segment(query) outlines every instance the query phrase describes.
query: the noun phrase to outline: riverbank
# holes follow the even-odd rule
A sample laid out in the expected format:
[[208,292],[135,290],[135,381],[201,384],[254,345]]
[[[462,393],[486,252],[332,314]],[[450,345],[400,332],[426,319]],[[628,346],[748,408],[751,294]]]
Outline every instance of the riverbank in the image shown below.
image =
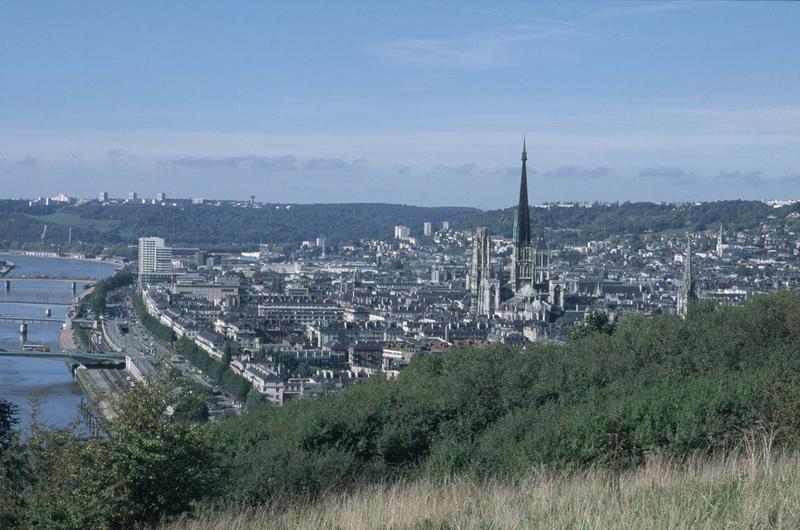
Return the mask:
[[113,420],[116,415],[115,404],[128,388],[125,372],[121,369],[105,369],[81,367],[75,370],[75,378],[84,394],[90,402],[95,411],[105,420]]
[[77,350],[77,345],[75,342],[73,334],[73,330],[69,329],[61,329],[58,342],[58,348],[63,351],[73,351]]
[[76,261],[91,263],[99,263],[114,266],[116,271],[124,265],[122,258],[114,257],[107,259],[90,258],[80,255],[67,255],[48,252],[26,251],[4,250],[0,250],[0,255],[22,256]]
[[[31,277],[42,276],[41,281],[36,279],[12,285],[11,293],[5,296],[13,305],[4,306],[0,295],[0,309],[5,315],[40,316],[42,309],[25,307],[26,302],[39,305],[53,304],[66,307],[53,308],[53,317],[64,317],[68,330],[53,322],[29,322],[27,341],[22,340],[19,333],[19,323],[0,321],[0,347],[9,351],[20,350],[24,342],[48,345],[54,351],[80,352],[81,348],[73,338],[72,319],[78,315],[80,303],[87,304],[92,290],[82,290],[83,282],[79,282],[78,293],[72,293],[68,284],[49,281],[44,278],[93,278],[97,281],[112,276],[114,267],[109,261],[78,259],[62,256],[36,256],[17,252],[12,256],[0,252],[0,260],[13,261],[16,268],[6,278],[24,274]],[[50,426],[65,427],[71,424],[83,413],[82,400],[97,404],[97,417],[106,417],[109,405],[107,385],[94,379],[113,380],[123,384],[114,386],[118,391],[126,386],[125,374],[113,375],[113,370],[108,374],[102,374],[109,368],[99,366],[79,372],[100,372],[92,374],[77,375],[68,368],[69,362],[51,359],[34,359],[26,357],[1,357],[0,362],[0,397],[13,403],[20,408],[20,425],[23,430],[30,422],[34,400],[41,415]],[[93,396],[92,389],[98,389],[102,395]]]

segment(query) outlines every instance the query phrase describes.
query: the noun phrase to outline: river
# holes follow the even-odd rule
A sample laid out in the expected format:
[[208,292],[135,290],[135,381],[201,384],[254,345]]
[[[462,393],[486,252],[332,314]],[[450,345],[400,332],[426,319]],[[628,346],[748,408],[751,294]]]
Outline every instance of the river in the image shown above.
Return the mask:
[[[0,397],[14,403],[20,410],[20,425],[24,431],[29,423],[34,405],[38,408],[39,420],[48,425],[63,427],[69,424],[78,417],[78,409],[81,399],[81,393],[66,364],[58,360],[0,356]],[[53,318],[64,318],[73,295],[69,282],[34,281],[13,282],[10,291],[5,291],[4,284],[0,280],[0,315],[35,317],[43,316],[46,309],[50,308]],[[54,277],[74,277],[102,279],[114,273],[113,265],[97,262],[52,258],[0,254],[0,259],[13,261],[17,266],[4,278],[43,275]],[[23,342],[48,345],[53,350],[57,350],[61,324],[28,322],[28,333],[24,342],[19,331],[19,323],[0,321],[0,348],[7,350],[20,350]]]

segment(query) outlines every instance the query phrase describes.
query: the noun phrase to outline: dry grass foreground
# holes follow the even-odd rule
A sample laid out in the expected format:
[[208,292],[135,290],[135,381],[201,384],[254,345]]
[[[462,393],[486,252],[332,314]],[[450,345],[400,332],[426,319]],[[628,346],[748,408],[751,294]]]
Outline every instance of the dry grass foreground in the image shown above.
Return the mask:
[[769,451],[739,451],[725,459],[692,458],[679,464],[656,458],[641,468],[615,475],[596,470],[568,474],[536,473],[517,481],[455,479],[437,482],[424,480],[397,484],[372,486],[353,493],[330,494],[314,502],[252,508],[221,514],[200,514],[195,519],[180,521],[164,528],[171,530],[329,529],[468,529],[571,528],[594,529],[622,528],[629,529],[656,528],[800,528],[800,454],[774,454]]

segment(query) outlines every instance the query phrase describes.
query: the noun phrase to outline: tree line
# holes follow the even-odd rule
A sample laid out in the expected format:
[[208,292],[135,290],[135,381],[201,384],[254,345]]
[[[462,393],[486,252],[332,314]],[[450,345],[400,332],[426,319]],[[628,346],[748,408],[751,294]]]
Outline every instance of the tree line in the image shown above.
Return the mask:
[[[25,201],[0,201],[0,248],[39,245],[44,225],[48,226],[45,243],[65,246],[71,226],[73,242],[83,242],[85,248],[98,250],[97,245],[115,245],[122,250],[126,244],[135,244],[141,234],[157,234],[175,245],[207,246],[230,245],[253,245],[260,242],[293,243],[318,237],[327,237],[331,244],[367,239],[390,239],[395,225],[406,225],[412,229],[412,235],[421,235],[423,222],[430,221],[438,228],[446,220],[452,228],[465,229],[486,225],[491,233],[509,237],[512,231],[514,208],[483,211],[475,208],[455,207],[424,207],[390,204],[268,204],[261,208],[234,207],[230,204],[166,206],[147,204],[108,204],[104,206],[91,202],[78,206],[38,206],[30,209]],[[800,204],[775,209],[762,202],[738,200],[683,204],[630,203],[596,204],[586,207],[552,205],[548,208],[531,207],[530,212],[534,233],[541,228],[548,229],[548,237],[568,242],[604,238],[614,235],[680,230],[698,231],[716,227],[721,223],[730,228],[752,228],[774,216],[782,219],[800,208]]]

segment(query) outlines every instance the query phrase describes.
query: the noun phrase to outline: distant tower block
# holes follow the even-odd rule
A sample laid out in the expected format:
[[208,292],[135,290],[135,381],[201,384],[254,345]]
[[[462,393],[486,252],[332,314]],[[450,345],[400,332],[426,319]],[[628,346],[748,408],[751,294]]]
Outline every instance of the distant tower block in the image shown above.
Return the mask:
[[316,238],[315,242],[317,247],[321,249],[321,257],[326,257],[327,243],[327,239],[323,237],[319,238]]
[[105,192],[100,192],[98,196],[98,201],[101,202],[108,202],[109,198],[109,196],[108,192],[107,192],[103,191]]
[[156,192],[156,199],[158,202],[162,202],[166,201],[166,194],[162,192],[158,192],[157,194]]
[[445,231],[449,230],[450,227],[449,222],[450,221],[443,221],[442,224],[442,230]]
[[423,225],[423,235],[429,238],[432,234],[432,223],[430,222],[425,222]]

